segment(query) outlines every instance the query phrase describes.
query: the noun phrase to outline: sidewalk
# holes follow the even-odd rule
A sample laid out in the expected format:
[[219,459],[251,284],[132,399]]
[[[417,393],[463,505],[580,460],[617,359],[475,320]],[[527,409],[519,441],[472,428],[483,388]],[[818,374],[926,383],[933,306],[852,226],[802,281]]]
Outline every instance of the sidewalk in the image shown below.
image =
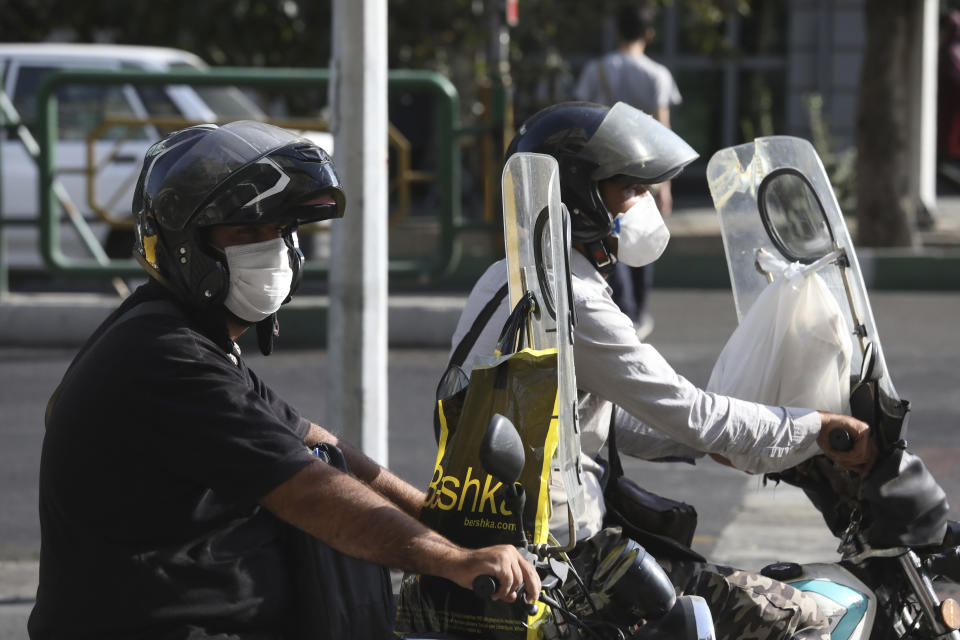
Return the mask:
[[0,561],[0,640],[24,640],[28,638],[26,627],[27,619],[32,608],[38,580],[38,563],[34,561]]

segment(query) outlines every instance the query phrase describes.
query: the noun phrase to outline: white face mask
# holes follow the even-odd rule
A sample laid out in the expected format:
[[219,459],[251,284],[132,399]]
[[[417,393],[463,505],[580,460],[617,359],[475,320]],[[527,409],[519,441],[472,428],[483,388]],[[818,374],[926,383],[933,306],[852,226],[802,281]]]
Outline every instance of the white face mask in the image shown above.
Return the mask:
[[250,322],[259,322],[278,310],[290,293],[293,275],[288,255],[288,248],[282,237],[266,241],[225,247],[224,251],[230,278],[229,290],[223,305],[239,317]]
[[618,238],[617,258],[627,266],[640,267],[650,264],[660,257],[668,244],[670,234],[658,209],[652,194],[648,190],[640,200],[629,209],[615,218],[611,235]]

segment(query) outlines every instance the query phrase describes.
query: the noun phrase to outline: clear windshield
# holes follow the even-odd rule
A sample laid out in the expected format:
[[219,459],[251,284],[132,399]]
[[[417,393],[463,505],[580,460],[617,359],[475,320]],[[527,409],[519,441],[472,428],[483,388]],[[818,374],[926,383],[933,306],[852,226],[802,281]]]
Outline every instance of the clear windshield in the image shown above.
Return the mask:
[[758,252],[766,252],[788,262],[810,263],[834,251],[845,255],[847,266],[832,262],[818,271],[845,314],[850,333],[858,338],[859,348],[854,350],[850,370],[859,371],[867,343],[873,343],[881,377],[880,384],[889,397],[899,399],[886,368],[878,335],[853,243],[823,165],[811,144],[799,138],[775,136],[719,151],[708,162],[707,177],[712,197],[718,213],[738,318],[743,318],[768,283],[768,276],[757,263]]
[[580,433],[577,412],[577,397],[572,345],[573,318],[569,263],[570,240],[569,219],[560,202],[559,168],[555,159],[547,154],[517,153],[508,159],[502,175],[504,228],[511,309],[527,291],[533,293],[541,312],[533,315],[530,325],[531,347],[538,349],[556,348],[558,352],[558,408],[559,440],[553,463],[557,469],[575,518],[584,512],[583,483],[579,473]]

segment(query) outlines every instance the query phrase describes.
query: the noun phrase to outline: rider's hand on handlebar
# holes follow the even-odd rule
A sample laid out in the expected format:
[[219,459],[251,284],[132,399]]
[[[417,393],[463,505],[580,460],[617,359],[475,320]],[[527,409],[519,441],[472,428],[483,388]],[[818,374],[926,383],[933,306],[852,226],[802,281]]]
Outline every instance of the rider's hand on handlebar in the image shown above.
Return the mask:
[[[869,437],[869,425],[855,418],[846,415],[823,412],[819,412],[821,416],[821,429],[817,439],[818,444],[825,455],[842,467],[855,471],[862,475],[866,475],[872,467],[877,457],[878,453],[875,441]],[[831,445],[831,432],[837,429],[844,430],[852,440],[852,446],[847,450],[840,450]],[[838,433],[833,435],[833,442],[843,441],[843,438],[837,438]]]
[[516,591],[524,584],[527,602],[536,602],[541,588],[540,578],[533,566],[522,556],[516,547],[509,545],[497,545],[497,546],[466,550],[462,559],[449,568],[449,572],[445,577],[468,589],[472,589],[474,578],[481,574],[495,577],[499,587],[493,595],[491,599],[512,602],[517,598]]

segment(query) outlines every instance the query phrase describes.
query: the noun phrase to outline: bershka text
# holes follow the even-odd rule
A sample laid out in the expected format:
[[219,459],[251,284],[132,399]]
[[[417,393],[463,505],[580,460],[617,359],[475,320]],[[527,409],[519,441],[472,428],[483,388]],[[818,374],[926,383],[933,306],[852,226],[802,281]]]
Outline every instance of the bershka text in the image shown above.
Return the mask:
[[429,509],[436,508],[446,511],[452,510],[508,516],[513,515],[504,502],[495,495],[502,486],[502,482],[494,480],[489,474],[481,472],[475,475],[473,466],[468,467],[464,479],[449,475],[445,475],[442,466],[437,465],[427,491],[424,507]]
[[466,527],[474,527],[515,531],[516,529],[516,523],[509,521],[504,521],[492,520],[485,518],[471,518],[465,517],[462,524]]

